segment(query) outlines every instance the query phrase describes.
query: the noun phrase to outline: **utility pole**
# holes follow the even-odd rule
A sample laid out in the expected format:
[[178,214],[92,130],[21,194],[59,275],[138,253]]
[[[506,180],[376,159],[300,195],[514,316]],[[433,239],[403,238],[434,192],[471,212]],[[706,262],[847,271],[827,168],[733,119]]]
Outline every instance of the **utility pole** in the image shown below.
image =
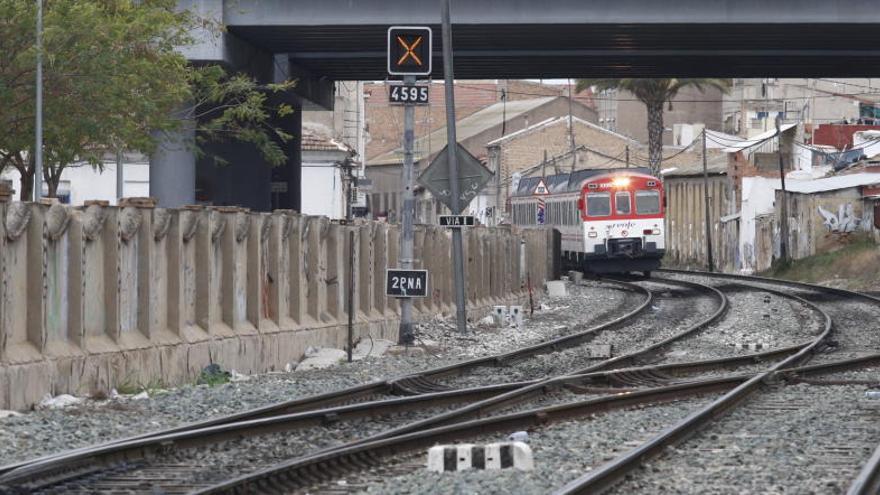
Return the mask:
[[[442,36],[443,62],[445,85],[445,97],[447,128],[448,158],[448,175],[451,193],[452,213],[457,215],[461,212],[457,150],[458,146],[455,125],[453,58],[450,0],[443,0],[442,9]],[[452,239],[454,279],[454,284],[456,299],[456,310],[457,330],[462,333],[467,331],[462,238],[461,228],[452,229]]]
[[346,160],[344,164],[346,168],[347,181],[346,208],[346,224],[348,229],[349,255],[348,283],[347,296],[347,314],[348,318],[347,325],[347,359],[349,363],[353,361],[353,351],[354,331],[353,327],[354,317],[354,284],[355,280],[354,273],[355,246],[354,233],[354,229],[352,225],[353,216],[354,190],[354,182],[353,165],[350,160]]
[[[400,258],[399,263],[402,269],[412,269],[414,260],[414,221],[415,209],[414,186],[414,163],[413,156],[415,107],[411,105],[404,105],[404,141],[403,182],[404,186],[402,214],[401,213],[402,234],[399,241]],[[401,317],[399,331],[399,345],[410,345],[414,342],[413,321],[413,299],[403,297],[400,301],[401,307]],[[416,82],[416,76],[406,75],[403,79],[405,88],[414,86]]]
[[630,168],[630,150],[629,145],[626,145],[625,150],[625,163],[626,168]]
[[708,268],[709,272],[715,272],[712,248],[711,224],[709,190],[709,184],[707,168],[707,150],[706,141],[707,137],[705,127],[702,134],[702,146],[703,174],[705,219],[706,241]]
[[38,203],[42,195],[43,153],[43,91],[42,56],[42,39],[43,23],[42,19],[43,9],[42,0],[37,0],[36,52],[37,61],[36,64],[36,112],[35,135],[35,147],[34,154],[35,164],[33,186],[33,200]]
[[116,152],[116,193],[117,199],[121,199],[124,195],[124,180],[123,157],[123,152],[121,148],[118,148]]
[[568,121],[569,131],[570,151],[572,155],[571,173],[575,171],[577,162],[577,156],[575,150],[575,142],[573,124],[572,106],[573,98],[573,94],[571,80],[569,77],[568,82]]
[[782,151],[781,116],[778,112],[775,121],[777,133],[778,160],[782,194],[781,205],[780,234],[780,257],[783,262],[787,262],[788,258],[788,252],[787,248],[788,240],[788,225],[787,196],[785,182],[785,175],[783,155]]

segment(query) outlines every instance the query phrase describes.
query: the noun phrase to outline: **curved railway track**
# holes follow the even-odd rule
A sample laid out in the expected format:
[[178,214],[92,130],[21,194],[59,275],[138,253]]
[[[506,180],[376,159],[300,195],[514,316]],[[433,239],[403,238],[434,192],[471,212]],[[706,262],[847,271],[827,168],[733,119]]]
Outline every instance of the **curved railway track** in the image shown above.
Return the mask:
[[[498,368],[589,342],[604,330],[625,329],[656,300],[650,291],[628,282],[614,282],[646,295],[639,307],[615,319],[588,329],[573,327],[568,334],[527,348],[434,369],[397,380],[381,381],[178,428],[8,466],[0,470],[0,486],[27,492],[70,493],[123,489],[146,493],[160,489],[167,493],[269,493],[307,490],[322,486],[345,473],[362,472],[440,441],[453,441],[489,432],[541,427],[559,421],[625,408],[724,393],[675,425],[618,458],[565,486],[558,493],[589,493],[608,488],[644,460],[701,428],[770,381],[880,362],[880,354],[843,355],[846,359],[795,368],[830,340],[832,317],[812,300],[773,288],[801,285],[803,289],[825,294],[826,288],[744,277],[732,277],[743,290],[754,290],[747,282],[759,282],[757,290],[807,306],[824,320],[824,331],[813,340],[752,353],[686,362],[661,363],[666,352],[684,339],[696,339],[724,315],[728,304],[723,290],[686,280],[663,279],[654,283],[684,286],[710,294],[719,302],[712,313],[667,336],[650,340],[617,356],[553,377],[495,384],[450,391],[442,379],[466,374],[481,368]],[[267,459],[273,466],[255,471],[253,465],[204,476],[212,467],[209,457],[193,470],[185,463],[155,461],[185,452],[197,452],[202,448],[274,434],[393,416],[396,420],[383,423],[387,428],[347,443],[317,446],[286,459]],[[876,487],[880,447],[853,486]],[[827,293],[852,298],[846,292],[830,288]],[[708,378],[700,375],[707,373],[735,372]],[[586,394],[593,398],[573,400]],[[880,300],[865,296],[873,304]]]
[[[114,443],[137,441],[152,437],[202,429],[215,426],[320,409],[333,406],[368,401],[373,399],[442,391],[451,388],[438,386],[431,381],[436,377],[458,374],[462,375],[479,368],[500,365],[511,360],[522,360],[539,354],[580,344],[602,331],[619,325],[635,317],[649,308],[653,302],[653,294],[641,286],[624,281],[608,281],[614,286],[642,296],[642,300],[633,309],[626,311],[621,315],[591,327],[582,324],[578,324],[561,329],[561,335],[543,342],[497,355],[472,359],[415,373],[396,379],[381,380],[299,399],[285,401],[237,413],[117,440],[98,446],[100,447]],[[58,454],[0,466],[0,476],[30,464],[56,458]],[[90,445],[70,452],[84,451],[88,452],[96,447]]]
[[[822,311],[826,318],[826,330],[811,343],[805,346],[798,352],[738,386],[719,399],[693,413],[688,417],[621,456],[572,481],[557,491],[557,495],[600,493],[620,482],[623,477],[648,460],[658,455],[666,448],[679,442],[711,424],[724,414],[744,401],[746,397],[760,390],[773,375],[798,362],[809,359],[823,344],[827,345],[832,333],[832,317],[830,310],[821,309],[816,303],[827,302],[828,295],[843,297],[846,301],[863,300],[873,305],[880,305],[880,299],[864,294],[796,282],[780,281],[756,277],[667,270],[662,272],[681,275],[734,280],[743,283],[758,283],[762,287],[769,285],[784,286],[827,297],[814,297],[810,304]],[[861,474],[853,481],[853,486],[869,487],[877,481],[876,455],[868,461]],[[861,349],[848,349],[848,360],[859,360],[851,354]],[[821,369],[822,365],[816,365],[811,370]],[[844,332],[838,327],[838,334]]]

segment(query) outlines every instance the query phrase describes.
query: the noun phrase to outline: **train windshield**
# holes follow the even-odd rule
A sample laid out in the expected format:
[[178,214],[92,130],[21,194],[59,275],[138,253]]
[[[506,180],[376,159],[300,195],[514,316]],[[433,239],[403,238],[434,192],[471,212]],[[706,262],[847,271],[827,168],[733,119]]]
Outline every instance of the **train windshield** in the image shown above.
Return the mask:
[[608,216],[611,212],[611,208],[610,193],[590,193],[586,195],[587,216]]
[[630,214],[631,212],[630,196],[629,192],[617,192],[615,195],[615,200],[616,210],[617,214],[626,215]]
[[636,209],[638,214],[655,214],[660,213],[660,195],[659,191],[654,190],[636,191]]

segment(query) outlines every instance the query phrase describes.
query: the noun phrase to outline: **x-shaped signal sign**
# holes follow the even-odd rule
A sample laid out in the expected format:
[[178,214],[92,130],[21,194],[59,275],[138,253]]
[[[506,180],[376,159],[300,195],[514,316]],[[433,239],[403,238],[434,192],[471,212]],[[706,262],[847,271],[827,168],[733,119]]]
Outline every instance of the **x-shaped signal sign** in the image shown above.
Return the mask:
[[397,36],[397,41],[405,51],[396,64],[401,66],[409,57],[419,66],[423,65],[422,61],[414,51],[422,42],[423,38],[422,36],[417,36],[410,44],[401,36]]

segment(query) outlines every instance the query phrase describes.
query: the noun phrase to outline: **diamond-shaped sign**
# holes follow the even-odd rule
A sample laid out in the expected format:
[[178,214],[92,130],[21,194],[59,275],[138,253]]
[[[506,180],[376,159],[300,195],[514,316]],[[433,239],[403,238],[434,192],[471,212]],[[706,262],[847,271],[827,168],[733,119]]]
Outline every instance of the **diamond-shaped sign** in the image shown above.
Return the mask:
[[437,199],[451,210],[453,214],[459,214],[483,188],[494,174],[481,164],[478,159],[461,146],[457,144],[457,154],[460,207],[456,212],[452,207],[452,200],[447,161],[448,145],[442,149],[423,173],[417,178],[418,182],[430,191]]

